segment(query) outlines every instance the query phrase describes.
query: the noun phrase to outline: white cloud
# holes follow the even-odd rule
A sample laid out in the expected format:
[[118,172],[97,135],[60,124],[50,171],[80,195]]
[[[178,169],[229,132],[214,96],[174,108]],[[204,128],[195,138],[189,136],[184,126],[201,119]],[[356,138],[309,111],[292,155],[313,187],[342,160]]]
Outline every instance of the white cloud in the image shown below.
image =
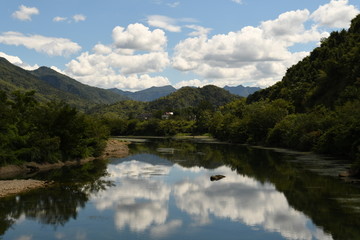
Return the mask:
[[189,36],[201,36],[206,35],[204,36],[208,35],[208,33],[212,30],[211,28],[207,28],[197,25],[188,25],[184,26],[187,27],[187,28],[195,30],[196,31],[194,31],[190,33],[189,32]]
[[63,38],[59,38],[49,37],[38,35],[25,35],[21,33],[17,32],[5,32],[0,35],[0,43],[11,45],[19,46],[20,45],[24,46],[29,49],[33,49],[38,52],[45,53],[51,56],[67,56],[77,52],[82,48],[78,44],[68,39]]
[[101,44],[98,44],[93,47],[93,51],[97,54],[110,54],[112,51],[111,47]]
[[163,238],[169,235],[179,228],[183,225],[183,222],[180,220],[173,220],[169,222],[161,225],[155,226],[151,229],[151,235],[158,239],[159,238]]
[[29,7],[22,5],[20,7],[19,5],[19,10],[14,12],[12,15],[15,18],[22,21],[31,21],[32,19],[32,15],[36,15],[40,13],[40,12],[37,8],[33,7]]
[[[164,207],[164,204],[160,202],[137,202],[139,203],[122,204],[118,204],[115,216],[115,224],[118,229],[122,229],[129,225],[130,230],[137,232],[142,232],[148,228],[152,225],[160,225],[165,223],[168,213],[168,209]],[[123,190],[127,191],[126,189]]]
[[62,74],[66,75],[65,72],[62,71],[62,70],[55,66],[51,66],[50,68],[55,71]]
[[161,86],[170,84],[169,80],[165,77],[158,76],[156,77],[152,77],[147,73],[159,72],[169,65],[170,61],[166,52],[153,52],[137,55],[127,55],[116,53],[115,50],[109,48],[101,45],[96,45],[94,48],[97,53],[91,54],[87,52],[83,53],[78,57],[68,63],[65,72],[69,75],[82,82],[94,86],[109,88],[115,86],[122,89],[140,89],[155,86]]
[[242,0],[231,0],[234,2],[240,4],[244,3],[243,2]]
[[[198,84],[210,83],[222,86],[231,84],[236,85],[243,84],[264,87],[271,85],[280,80],[283,76],[288,68],[300,60],[308,54],[307,52],[290,52],[289,47],[299,44],[314,42],[319,42],[322,37],[327,37],[329,33],[320,31],[315,25],[306,29],[306,24],[310,19],[310,11],[306,10],[291,11],[281,14],[277,19],[262,22],[258,27],[247,26],[236,32],[230,32],[226,34],[220,34],[209,37],[204,34],[199,34],[199,37],[188,38],[180,42],[175,46],[172,61],[172,66],[181,71],[194,73],[207,80],[199,80]],[[187,82],[182,82],[177,85],[181,86]]]
[[55,22],[62,22],[67,20],[67,18],[65,17],[56,16],[58,17],[54,17],[53,20]]
[[179,6],[180,4],[180,2],[175,2],[171,3],[166,4],[170,7],[174,8]]
[[158,15],[151,15],[150,17],[149,15],[147,21],[150,26],[157,27],[164,29],[171,32],[181,32],[181,27],[176,25],[176,20],[172,18],[166,16]]
[[[163,71],[166,67],[170,65],[170,60],[167,52],[163,51],[166,45],[167,40],[163,31],[159,29],[151,31],[142,24],[130,24],[127,29],[118,26],[113,29],[113,35],[114,43],[110,45],[105,45],[100,43],[95,45],[92,50],[92,53],[84,52],[75,59],[66,64],[66,74],[88,85],[106,88],[116,87],[121,89],[132,90],[138,90],[155,86],[162,86],[170,84],[168,78],[161,76],[148,75]],[[140,54],[135,51],[142,51]]]
[[78,14],[73,16],[73,20],[76,22],[85,21],[86,20],[86,16],[81,14]]
[[16,56],[12,56],[2,52],[0,52],[0,57],[2,57],[6,59],[11,63],[22,68],[26,70],[34,70],[38,68],[40,67],[36,64],[32,66],[28,64],[23,62],[20,58]]
[[[207,174],[201,175],[194,179],[181,181],[174,185],[172,191],[174,195],[177,207],[184,212],[189,214],[192,218],[195,225],[206,225],[211,223],[213,216],[219,219],[228,219],[235,222],[242,222],[249,226],[256,226],[273,232],[277,232],[287,239],[311,239],[315,236],[327,236],[328,239],[332,239],[330,235],[325,234],[321,229],[313,229],[308,226],[308,218],[302,213],[290,207],[284,194],[278,192],[272,184],[259,182],[246,176],[239,175],[227,167],[223,166],[213,170],[213,173],[221,174],[227,176],[223,180],[213,183],[209,181],[210,170]],[[182,168],[184,172],[188,170]]]
[[153,51],[160,51],[165,48],[167,43],[167,39],[164,32],[160,29],[156,29],[151,32],[148,27],[138,23],[128,25],[127,29],[119,26],[115,27],[112,34],[115,46],[119,48],[138,50]]
[[178,82],[174,87],[177,88],[181,88],[186,86],[201,87],[202,87],[209,84],[209,82],[205,80],[193,79],[191,80],[186,80]]
[[141,72],[156,72],[161,70],[168,65],[169,61],[166,53],[151,53],[143,55],[123,55],[113,52],[109,54],[90,54],[86,52],[82,54],[75,60],[73,60],[67,64],[66,74],[88,85],[106,88],[116,87],[120,89],[133,90],[139,90],[155,86],[162,86],[171,84],[166,77],[158,76],[151,76],[146,73],[138,74]]
[[319,25],[324,26],[336,28],[347,28],[350,26],[350,22],[360,11],[354,5],[349,5],[348,0],[331,0],[330,3],[321,6],[310,16],[314,21],[318,22]]

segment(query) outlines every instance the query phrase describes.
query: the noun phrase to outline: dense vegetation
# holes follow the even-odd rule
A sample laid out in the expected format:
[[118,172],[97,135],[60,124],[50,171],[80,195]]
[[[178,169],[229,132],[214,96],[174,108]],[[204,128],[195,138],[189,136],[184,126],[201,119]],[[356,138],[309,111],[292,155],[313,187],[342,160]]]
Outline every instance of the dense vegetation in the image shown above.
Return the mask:
[[0,165],[33,161],[38,162],[53,162],[71,160],[93,156],[99,156],[105,146],[105,141],[108,135],[108,130],[97,120],[81,113],[77,110],[64,103],[58,102],[49,102],[46,104],[40,104],[34,97],[35,91],[25,92],[16,91],[9,96],[4,91],[0,91]]
[[[240,98],[223,89],[215,86],[210,85],[202,88],[185,87],[169,95],[147,103],[134,101],[124,101],[114,104],[106,106],[98,106],[90,110],[89,113],[94,114],[103,118],[105,123],[110,127],[112,135],[142,135],[169,136],[181,133],[191,133],[196,134],[208,132],[208,128],[205,123],[212,113],[220,106],[231,102]],[[174,115],[165,115],[170,112]]]

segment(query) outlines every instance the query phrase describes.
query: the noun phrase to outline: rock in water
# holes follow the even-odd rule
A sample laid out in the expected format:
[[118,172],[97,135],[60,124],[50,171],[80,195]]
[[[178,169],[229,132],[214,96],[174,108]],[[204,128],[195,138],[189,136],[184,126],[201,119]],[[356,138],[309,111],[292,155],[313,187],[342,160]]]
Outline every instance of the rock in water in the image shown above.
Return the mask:
[[213,181],[218,181],[222,179],[223,178],[225,178],[225,176],[221,175],[214,175],[210,177],[210,180]]

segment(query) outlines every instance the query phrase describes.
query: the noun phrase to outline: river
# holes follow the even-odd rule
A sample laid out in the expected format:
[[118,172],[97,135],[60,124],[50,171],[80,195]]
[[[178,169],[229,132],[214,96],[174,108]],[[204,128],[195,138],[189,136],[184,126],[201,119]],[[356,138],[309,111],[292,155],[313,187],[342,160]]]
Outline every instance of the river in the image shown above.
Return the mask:
[[[156,140],[134,142],[130,147],[130,156],[123,158],[106,161],[95,161],[79,167],[67,167],[31,177],[55,182],[53,187],[0,199],[0,239],[28,240],[57,239],[206,239],[275,239],[360,239],[360,189],[358,185],[339,180],[334,173],[344,164],[338,161],[321,158],[314,160],[314,156],[234,145],[213,143],[194,143],[183,141]],[[211,181],[210,176],[221,175],[226,176],[218,181]]]

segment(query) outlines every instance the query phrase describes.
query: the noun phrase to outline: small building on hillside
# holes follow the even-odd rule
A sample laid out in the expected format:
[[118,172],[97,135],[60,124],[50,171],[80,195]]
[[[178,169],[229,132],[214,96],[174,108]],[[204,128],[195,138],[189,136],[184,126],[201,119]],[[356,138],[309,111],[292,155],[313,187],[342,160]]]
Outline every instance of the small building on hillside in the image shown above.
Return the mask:
[[175,114],[172,112],[166,112],[162,115],[162,119],[167,120],[172,116]]

